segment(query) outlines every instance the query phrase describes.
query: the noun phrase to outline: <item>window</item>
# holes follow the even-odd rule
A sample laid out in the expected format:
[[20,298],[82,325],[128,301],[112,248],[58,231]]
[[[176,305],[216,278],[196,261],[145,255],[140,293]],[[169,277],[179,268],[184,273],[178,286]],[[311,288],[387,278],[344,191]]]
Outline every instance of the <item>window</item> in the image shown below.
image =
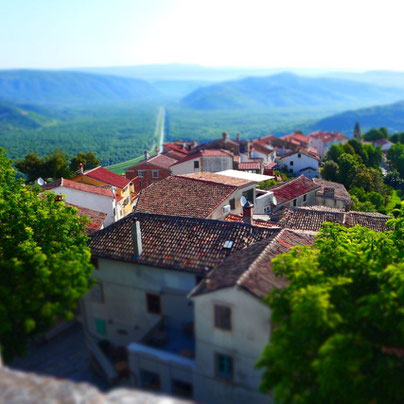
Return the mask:
[[144,178],[144,170],[138,170],[138,177],[140,178]]
[[304,196],[303,194],[303,201],[306,202],[307,198],[307,197],[306,193]]
[[204,278],[204,277],[200,275],[196,275],[195,280],[195,284],[198,285]]
[[99,269],[99,263],[97,258],[93,258],[92,256],[91,260],[91,264],[96,268],[94,269]]
[[227,355],[220,354],[216,353],[215,356],[215,373],[217,377],[219,377],[227,379],[232,379],[233,377],[233,358]]
[[297,206],[297,199],[294,199],[293,202],[293,206]]
[[231,198],[229,202],[231,210],[234,210],[236,206],[235,205],[235,198]]
[[150,372],[146,370],[140,369],[141,386],[146,389],[149,390],[156,391],[160,391],[161,389],[161,385],[160,378],[159,374],[152,372]]
[[215,305],[214,308],[214,323],[215,327],[223,330],[227,330],[231,331],[232,327],[231,320],[231,308],[221,305]]
[[199,166],[199,161],[197,160],[195,161],[194,162],[194,169],[199,169],[200,165]]
[[152,178],[159,178],[159,174],[158,170],[153,170],[152,173]]
[[179,397],[188,398],[192,398],[193,396],[193,387],[191,383],[185,382],[178,380],[172,380],[172,394]]
[[104,299],[103,286],[101,282],[98,282],[90,291],[90,293],[91,301],[99,303],[104,303]]
[[290,161],[290,166],[293,166],[294,164],[294,162],[292,161]]
[[106,324],[105,320],[97,318],[96,317],[95,322],[96,331],[98,334],[105,335],[106,335]]
[[301,153],[298,153],[298,158],[301,158]]
[[152,293],[146,293],[147,311],[152,314],[161,314],[161,306],[160,295]]

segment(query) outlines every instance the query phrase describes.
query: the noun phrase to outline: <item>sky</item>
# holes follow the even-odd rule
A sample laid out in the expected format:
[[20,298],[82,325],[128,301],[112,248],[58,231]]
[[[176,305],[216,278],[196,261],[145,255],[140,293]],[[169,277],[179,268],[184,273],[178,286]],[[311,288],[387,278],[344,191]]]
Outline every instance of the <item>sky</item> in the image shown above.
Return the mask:
[[61,68],[115,66],[129,66],[143,64],[180,63],[210,66],[226,66],[284,68],[319,68],[365,70],[379,69],[404,71],[402,20],[404,2],[397,0],[320,0],[201,0],[0,0],[0,68]]

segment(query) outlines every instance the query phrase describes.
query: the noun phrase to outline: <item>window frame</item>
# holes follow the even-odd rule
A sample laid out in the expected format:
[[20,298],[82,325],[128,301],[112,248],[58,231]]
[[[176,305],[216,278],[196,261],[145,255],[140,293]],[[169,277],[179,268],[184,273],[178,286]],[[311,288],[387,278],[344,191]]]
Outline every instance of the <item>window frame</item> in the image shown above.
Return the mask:
[[[231,306],[224,304],[218,303],[214,303],[213,308],[213,324],[215,328],[222,331],[231,332],[233,331],[233,311]],[[227,314],[223,314],[227,311],[228,311],[229,318],[224,320],[223,321],[225,315]],[[220,310],[223,310],[221,314]]]
[[137,170],[137,174],[138,178],[144,178],[144,176],[145,170]]
[[[229,381],[233,381],[234,377],[234,359],[232,356],[225,354],[217,352],[214,352],[214,373],[216,377],[225,380]],[[219,372],[219,363],[220,357],[224,358],[229,360],[230,367],[230,371],[229,375],[225,375],[225,374]]]
[[152,178],[154,179],[158,179],[159,177],[159,170],[152,170]]
[[[160,294],[153,292],[146,292],[145,299],[146,297],[146,309],[149,314],[158,315],[162,315],[162,311],[161,296]],[[157,296],[158,300],[159,311],[157,311],[151,310],[151,308],[149,304],[149,298],[156,298]]]
[[231,210],[235,210],[236,208],[236,202],[235,198],[233,198],[229,200],[229,203]]
[[297,198],[293,200],[293,206],[296,207],[297,205]]
[[200,163],[199,160],[194,160],[194,170],[197,169],[201,168],[200,167]]

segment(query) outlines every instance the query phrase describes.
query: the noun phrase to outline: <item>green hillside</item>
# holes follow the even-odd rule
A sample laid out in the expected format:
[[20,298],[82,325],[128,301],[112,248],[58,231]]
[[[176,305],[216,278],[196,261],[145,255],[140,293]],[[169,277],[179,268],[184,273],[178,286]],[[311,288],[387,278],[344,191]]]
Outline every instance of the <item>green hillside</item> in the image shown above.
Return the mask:
[[384,126],[391,132],[400,132],[404,131],[404,100],[393,104],[377,106],[344,112],[324,118],[309,126],[311,130],[335,130],[347,133],[351,133],[356,122],[359,122],[362,130],[365,131],[371,128]]
[[202,110],[249,108],[276,107],[342,106],[357,107],[371,105],[377,102],[386,103],[397,101],[404,97],[404,90],[400,89],[383,87],[365,83],[334,78],[320,77],[307,77],[299,76],[289,73],[282,73],[266,77],[251,77],[240,80],[223,82],[198,89],[182,99],[182,103],[187,107]]
[[[7,150],[9,157],[16,159],[22,158],[31,151],[43,156],[58,148],[72,155],[82,152],[94,152],[104,165],[115,164],[142,155],[144,150],[152,147],[158,106],[152,103],[143,104],[126,102],[122,104],[108,104],[110,105],[54,109],[26,105],[20,106],[1,104],[0,109],[0,146]],[[34,112],[29,109],[39,111]]]
[[24,70],[2,70],[0,74],[0,98],[21,103],[37,103],[49,105],[55,105],[83,104],[122,101],[134,101],[160,97],[159,91],[146,81],[130,78],[92,74],[78,72],[56,71]]

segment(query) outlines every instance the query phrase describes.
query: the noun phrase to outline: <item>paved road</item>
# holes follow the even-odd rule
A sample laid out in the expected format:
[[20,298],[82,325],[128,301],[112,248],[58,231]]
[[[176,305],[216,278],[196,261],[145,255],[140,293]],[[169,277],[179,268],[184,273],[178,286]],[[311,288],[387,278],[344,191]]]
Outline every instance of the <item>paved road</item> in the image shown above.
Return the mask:
[[77,382],[86,382],[91,384],[103,391],[107,391],[111,387],[90,367],[89,356],[85,344],[84,336],[80,323],[75,323],[72,327],[66,330],[48,342],[39,344],[33,343],[27,356],[16,358],[11,365],[12,368],[29,372],[33,372],[44,375],[53,376],[57,378],[68,379]]

